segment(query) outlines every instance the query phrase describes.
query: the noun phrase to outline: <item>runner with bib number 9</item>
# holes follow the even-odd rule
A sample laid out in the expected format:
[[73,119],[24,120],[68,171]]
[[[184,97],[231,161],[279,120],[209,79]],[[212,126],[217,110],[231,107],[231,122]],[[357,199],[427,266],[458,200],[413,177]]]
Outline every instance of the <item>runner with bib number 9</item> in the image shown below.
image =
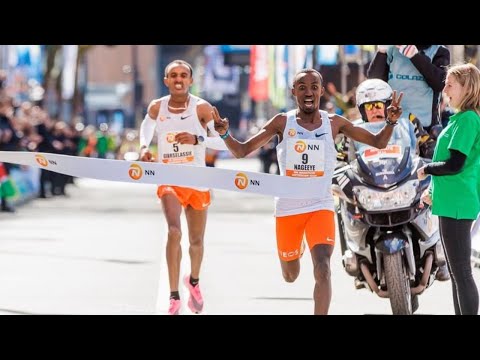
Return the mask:
[[319,110],[320,100],[325,92],[322,75],[314,69],[303,69],[296,74],[291,92],[296,101],[297,108],[286,113],[279,113],[269,120],[257,134],[242,143],[230,136],[228,119],[222,119],[215,107],[213,114],[215,128],[236,158],[244,157],[268,143],[274,136],[278,136],[277,153],[281,176],[302,177],[317,177],[323,181],[322,187],[323,195],[318,198],[304,200],[280,198],[275,199],[276,232],[278,252],[283,276],[286,282],[294,282],[300,273],[300,259],[303,253],[303,237],[305,236],[310,250],[313,263],[315,283],[313,295],[314,301],[314,314],[323,315],[328,314],[332,291],[331,286],[330,261],[335,241],[334,208],[334,200],[330,189],[336,160],[334,141],[337,134],[342,133],[355,140],[381,149],[386,146],[392,134],[394,127],[402,112],[400,105],[402,94],[398,97],[394,91],[391,104],[387,110],[386,125],[376,134],[352,125],[346,118]]

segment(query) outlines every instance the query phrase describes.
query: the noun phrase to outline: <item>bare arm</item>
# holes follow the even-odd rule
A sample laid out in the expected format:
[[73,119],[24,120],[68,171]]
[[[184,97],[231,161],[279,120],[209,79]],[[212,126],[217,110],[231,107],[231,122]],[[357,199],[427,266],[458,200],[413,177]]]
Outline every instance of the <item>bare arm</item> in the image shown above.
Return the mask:
[[197,108],[197,114],[200,121],[202,125],[207,131],[207,136],[205,142],[206,147],[215,150],[227,151],[228,149],[223,139],[220,138],[219,133],[215,130],[214,126],[213,115],[212,117],[213,108],[211,104],[203,99],[199,101]]
[[370,145],[379,149],[382,149],[386,147],[391,136],[392,135],[394,126],[389,125],[386,123],[382,130],[376,134],[374,134],[367,130],[363,128],[354,126],[353,124],[346,119],[337,115],[331,120],[338,123],[339,132],[342,132],[346,136],[356,141]]
[[[227,146],[232,153],[237,158],[243,158],[255,150],[259,149],[270,141],[273,136],[282,134],[281,125],[285,123],[285,115],[281,114],[278,114],[268,121],[257,134],[253,136],[244,142],[243,143],[234,138],[230,135],[224,139]],[[219,114],[217,109],[213,107],[214,110],[212,114],[215,122],[215,129],[221,136],[225,136],[229,128],[228,119],[222,119]]]
[[[197,116],[202,127],[206,130],[206,125],[211,119],[212,106],[206,101],[201,98],[198,103],[196,108]],[[197,139],[197,135],[185,131],[179,133],[175,135],[175,140],[181,144],[188,144],[197,145],[198,143]]]
[[197,107],[197,115],[203,128],[206,129],[207,124],[213,119],[212,115],[213,107],[210,103],[202,99],[198,102]]

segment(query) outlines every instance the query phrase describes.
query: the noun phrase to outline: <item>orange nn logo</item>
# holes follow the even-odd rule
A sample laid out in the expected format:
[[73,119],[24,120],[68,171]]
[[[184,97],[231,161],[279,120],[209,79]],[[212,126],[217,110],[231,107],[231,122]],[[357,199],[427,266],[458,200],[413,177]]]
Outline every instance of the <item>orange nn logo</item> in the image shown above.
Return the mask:
[[169,133],[166,135],[166,139],[168,143],[172,143],[175,142],[175,133]]
[[142,177],[143,173],[143,170],[141,166],[137,164],[132,164],[129,169],[128,173],[130,177],[134,180],[138,180]]
[[234,182],[236,187],[241,190],[245,189],[248,185],[248,177],[243,173],[237,173]]
[[295,151],[299,152],[297,153],[302,153],[304,152],[306,148],[306,144],[305,142],[300,140],[301,141],[297,141],[294,146]]
[[294,129],[289,129],[288,134],[288,135],[292,137],[296,135],[296,130]]
[[46,167],[48,166],[48,162],[46,158],[42,155],[35,155],[35,159],[38,164],[44,167]]

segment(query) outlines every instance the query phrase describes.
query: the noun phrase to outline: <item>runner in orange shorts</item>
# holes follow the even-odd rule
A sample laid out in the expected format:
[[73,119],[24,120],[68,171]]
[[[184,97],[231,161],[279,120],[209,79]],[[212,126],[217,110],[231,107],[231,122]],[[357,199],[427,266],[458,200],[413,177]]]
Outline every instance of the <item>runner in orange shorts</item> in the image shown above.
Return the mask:
[[314,314],[328,314],[331,297],[331,285],[330,262],[335,240],[333,196],[330,189],[336,160],[336,153],[334,139],[340,132],[353,139],[378,148],[384,148],[391,136],[393,128],[401,114],[400,102],[402,94],[397,101],[395,92],[392,105],[387,108],[388,120],[382,130],[375,135],[360,127],[354,127],[351,122],[343,117],[319,110],[320,99],[324,93],[323,79],[320,73],[313,69],[304,69],[296,74],[291,92],[296,100],[297,108],[286,113],[277,114],[254,136],[242,143],[232,137],[229,133],[229,124],[227,119],[222,119],[214,107],[215,128],[230,150],[238,159],[267,144],[274,136],[278,136],[277,153],[281,175],[296,177],[318,177],[321,184],[319,197],[310,199],[295,199],[275,198],[276,227],[278,250],[284,279],[288,282],[294,282],[299,274],[303,240],[304,235],[310,250],[313,263],[315,283],[314,292]]
[[161,200],[164,195],[169,194],[175,196],[184,209],[189,207],[189,206],[196,210],[202,211],[207,209],[211,202],[210,191],[200,191],[190,188],[180,187],[176,186],[160,185],[157,190],[157,195]]
[[[190,64],[182,60],[176,60],[167,65],[165,71],[164,84],[168,87],[170,95],[152,101],[148,108],[148,112],[140,127],[140,135],[141,161],[154,161],[154,157],[148,148],[157,129],[158,137],[158,161],[167,164],[179,164],[205,167],[205,152],[206,146],[219,150],[227,150],[223,140],[219,138],[214,128],[211,114],[213,108],[208,102],[189,93],[190,88],[193,82],[193,70]],[[158,186],[157,194],[161,201],[168,228],[168,236],[166,252],[170,289],[170,303],[168,314],[177,315],[181,312],[182,306],[179,290],[181,257],[182,253],[180,244],[182,233],[180,216],[183,206],[187,220],[190,244],[189,251],[191,263],[191,271],[183,277],[183,282],[190,294],[187,305],[193,313],[199,313],[203,311],[204,303],[199,284],[200,273],[204,250],[204,235],[206,226],[207,210],[211,202],[209,188],[188,188],[166,185]],[[207,129],[216,136],[207,138]]]

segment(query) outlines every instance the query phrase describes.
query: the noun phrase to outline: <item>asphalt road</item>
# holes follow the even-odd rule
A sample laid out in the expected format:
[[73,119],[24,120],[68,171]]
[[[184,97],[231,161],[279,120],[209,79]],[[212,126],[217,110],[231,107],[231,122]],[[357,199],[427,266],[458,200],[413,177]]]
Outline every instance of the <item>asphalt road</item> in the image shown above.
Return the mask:
[[[34,200],[20,207],[16,214],[0,214],[0,314],[166,314],[169,294],[165,257],[165,224],[161,208],[156,199],[154,186],[77,179],[77,185],[68,188],[69,196]],[[313,278],[311,261],[307,250],[303,258],[301,274],[294,284],[285,283],[281,275],[274,235],[273,199],[269,197],[214,190],[214,202],[210,209],[205,241],[205,254],[201,277],[201,283],[205,301],[205,314],[313,314]],[[356,290],[353,285],[353,279],[346,274],[341,264],[339,246],[336,247],[332,260],[333,296],[329,314],[391,314],[388,300],[379,298],[365,289]],[[450,283],[435,282],[420,298],[419,314],[453,314]],[[258,160],[221,160],[219,167],[258,171]],[[182,274],[189,274],[188,244],[183,238]],[[480,285],[480,270],[474,269],[476,281]],[[186,290],[182,289],[183,300],[187,298]],[[185,305],[182,313],[190,314]],[[187,225],[183,219],[184,234]]]

